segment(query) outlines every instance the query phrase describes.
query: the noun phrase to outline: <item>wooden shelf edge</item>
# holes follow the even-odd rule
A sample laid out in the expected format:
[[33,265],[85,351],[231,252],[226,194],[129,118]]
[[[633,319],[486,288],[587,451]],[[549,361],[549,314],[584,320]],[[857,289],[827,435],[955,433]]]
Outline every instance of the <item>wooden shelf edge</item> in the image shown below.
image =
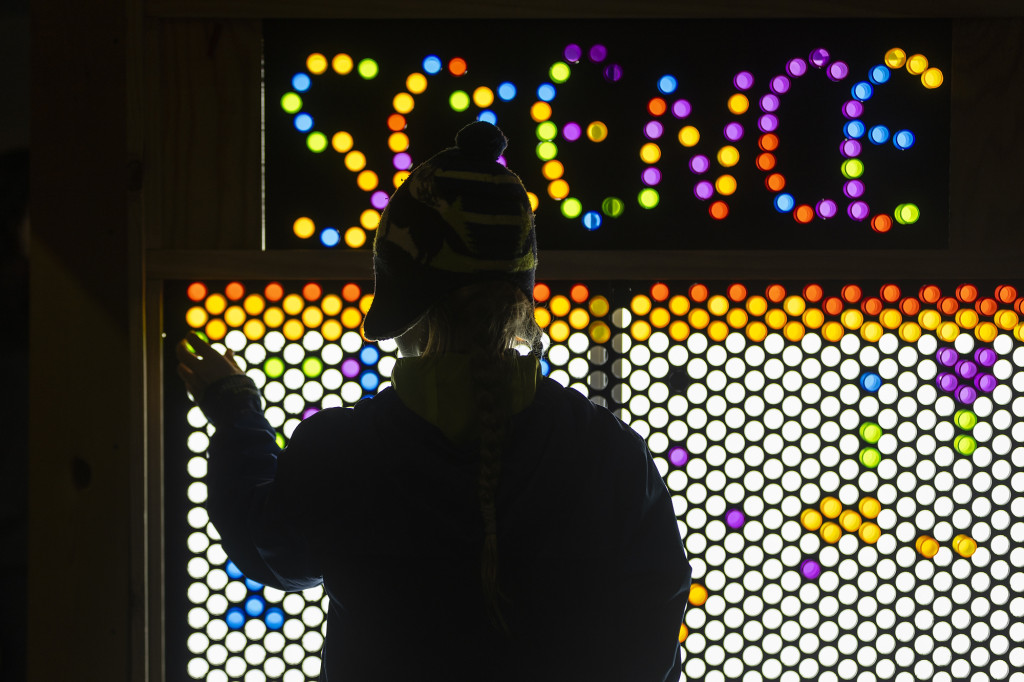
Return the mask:
[[978,0],[970,4],[955,0],[836,0],[826,3],[809,0],[763,2],[756,0],[725,0],[715,4],[697,0],[635,0],[627,4],[614,0],[571,0],[553,4],[544,0],[521,0],[497,3],[480,3],[469,0],[447,0],[437,3],[423,3],[416,0],[384,0],[374,3],[337,2],[333,0],[307,0],[299,4],[289,0],[146,0],[145,9],[147,16],[165,18],[520,18],[685,18],[704,19],[727,18],[879,18],[925,17],[934,18],[1024,16],[1024,6],[1014,0]]
[[[538,278],[553,280],[652,280],[765,280],[872,280],[877,279],[912,280],[1019,280],[1021,276],[1024,253],[999,253],[935,251],[618,251],[601,252],[541,251]],[[368,251],[220,251],[153,250],[147,253],[146,277],[156,280],[189,279],[372,279],[372,260]]]

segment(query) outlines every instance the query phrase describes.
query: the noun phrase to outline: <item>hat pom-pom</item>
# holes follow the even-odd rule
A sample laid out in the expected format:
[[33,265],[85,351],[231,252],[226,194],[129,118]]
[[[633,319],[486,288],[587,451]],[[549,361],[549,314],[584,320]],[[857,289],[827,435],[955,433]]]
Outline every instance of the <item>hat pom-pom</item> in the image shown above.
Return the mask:
[[462,128],[456,135],[456,145],[463,153],[472,158],[480,160],[496,161],[506,147],[508,142],[506,137],[496,126],[484,121],[476,121]]

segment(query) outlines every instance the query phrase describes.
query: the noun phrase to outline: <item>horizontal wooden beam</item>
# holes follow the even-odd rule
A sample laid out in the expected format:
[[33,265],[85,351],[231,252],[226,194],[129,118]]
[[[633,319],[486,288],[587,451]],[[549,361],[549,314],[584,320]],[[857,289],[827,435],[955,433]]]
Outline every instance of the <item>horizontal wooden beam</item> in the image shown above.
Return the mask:
[[[1013,251],[995,254],[965,251],[885,251],[613,251],[601,252],[541,251],[538,278],[552,280],[766,280],[863,280],[867,279],[918,280],[1018,280],[1021,276],[1024,253]],[[147,253],[147,277],[157,280],[192,279],[372,279],[371,255],[365,251],[200,251],[162,250]]]
[[521,18],[602,18],[606,17],[653,18],[794,18],[1005,17],[1024,16],[1024,5],[1017,0],[978,0],[968,3],[957,0],[801,0],[720,0],[712,4],[702,0],[633,0],[627,3],[620,0],[564,0],[556,4],[545,0],[519,0],[499,2],[478,2],[474,0],[450,0],[428,3],[417,0],[379,0],[375,2],[338,2],[334,0],[305,0],[300,3],[289,0],[149,0],[145,3],[148,16],[168,18]]

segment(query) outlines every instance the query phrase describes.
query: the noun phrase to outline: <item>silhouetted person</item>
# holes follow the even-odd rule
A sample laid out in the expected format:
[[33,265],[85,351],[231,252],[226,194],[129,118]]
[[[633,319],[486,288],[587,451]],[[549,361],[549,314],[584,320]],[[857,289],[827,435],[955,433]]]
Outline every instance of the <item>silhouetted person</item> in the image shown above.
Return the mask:
[[178,345],[179,372],[216,429],[210,448],[208,509],[229,556],[248,577],[283,590],[300,590],[323,584],[330,601],[321,680],[544,680],[677,681],[680,675],[679,632],[691,578],[669,494],[642,439],[609,412],[540,374],[541,332],[534,319],[532,294],[537,255],[532,209],[519,178],[496,162],[507,142],[497,127],[477,121],[459,132],[457,144],[418,166],[389,200],[374,241],[375,294],[363,326],[368,340],[396,338],[402,356],[394,368],[391,387],[351,408],[324,409],[300,423],[283,453],[262,413],[257,388],[233,363],[195,335]]

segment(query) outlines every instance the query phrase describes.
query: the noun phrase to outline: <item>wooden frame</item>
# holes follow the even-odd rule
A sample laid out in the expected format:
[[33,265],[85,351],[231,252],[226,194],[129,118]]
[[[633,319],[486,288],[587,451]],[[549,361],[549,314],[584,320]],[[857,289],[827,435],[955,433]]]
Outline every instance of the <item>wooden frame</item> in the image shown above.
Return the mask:
[[33,19],[33,188],[30,542],[30,679],[164,680],[161,343],[161,285],[164,280],[198,277],[367,278],[371,273],[365,253],[261,252],[259,77],[260,17],[460,16],[501,17],[640,16],[653,17],[962,16],[953,23],[951,248],[941,251],[847,253],[821,252],[638,252],[611,254],[542,253],[540,276],[547,279],[622,278],[1019,278],[1024,239],[1019,223],[1024,211],[1024,126],[1024,9],[1013,0],[939,4],[933,1],[871,2],[741,1],[711,5],[665,0],[550,3],[536,0],[490,5],[452,0],[428,5],[408,0],[375,4],[272,0],[100,0],[77,7],[51,0],[36,0]]

